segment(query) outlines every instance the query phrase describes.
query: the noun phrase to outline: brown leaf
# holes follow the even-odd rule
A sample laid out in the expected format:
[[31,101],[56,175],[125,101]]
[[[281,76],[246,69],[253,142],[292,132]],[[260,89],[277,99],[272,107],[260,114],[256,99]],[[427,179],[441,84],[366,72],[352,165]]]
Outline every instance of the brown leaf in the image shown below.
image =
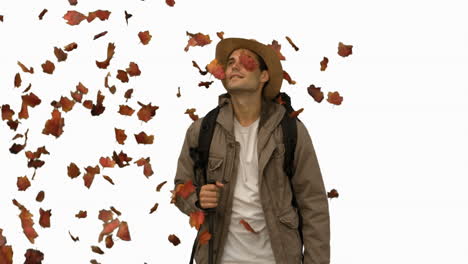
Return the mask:
[[29,67],[31,68],[29,69],[23,64],[19,61],[17,63],[23,71],[23,72],[34,73],[34,71],[33,67]]
[[130,62],[128,68],[126,68],[126,72],[132,77],[136,76],[140,76],[141,72],[139,68],[138,64],[134,63],[135,62]]
[[178,93],[176,95],[177,97],[181,97],[180,88],[179,86],[178,89]]
[[119,227],[120,222],[121,221],[117,218],[108,223],[104,223],[103,225],[103,229],[99,235],[98,242],[101,242],[103,237],[103,236],[107,235],[111,233],[118,227]]
[[192,34],[187,31],[186,34],[191,37],[190,38],[184,50],[186,52],[188,51],[190,46],[198,46],[202,47],[212,42],[210,39],[209,35],[205,35],[201,33]]
[[98,68],[105,69],[109,66],[110,62],[110,61],[115,53],[115,47],[114,43],[110,43],[108,44],[107,53],[107,57],[105,61],[100,62],[96,60],[96,64]]
[[328,92],[328,96],[327,101],[332,104],[337,105],[341,105],[342,101],[343,101],[343,97],[339,95],[339,92]]
[[109,221],[113,220],[113,212],[111,210],[107,210],[103,209],[99,211],[98,219],[99,219],[105,222],[109,222]]
[[20,87],[22,82],[21,77],[19,73],[18,72],[15,76],[14,81],[14,85],[16,88]]
[[119,216],[121,215],[121,212],[116,209],[112,206],[110,207],[111,211],[112,211]]
[[175,0],[165,0],[166,4],[171,7],[173,7],[175,4]]
[[127,83],[129,80],[127,72],[119,69],[116,77],[118,79],[124,83]]
[[38,18],[39,16],[39,20],[42,20],[43,17],[48,10],[47,9],[43,9],[39,15]]
[[38,202],[42,202],[45,196],[45,195],[44,191],[40,191],[40,193],[39,191],[36,197],[36,201]]
[[69,52],[77,48],[78,47],[77,43],[73,42],[69,44],[68,43],[65,47],[64,45],[64,50],[68,52]]
[[77,5],[77,0],[68,0],[70,4],[70,5],[74,6]]
[[176,235],[172,234],[168,236],[168,238],[169,242],[171,242],[174,246],[178,246],[176,245],[180,244],[180,240]]
[[346,57],[352,54],[352,51],[353,45],[346,45],[341,42],[339,42],[338,50],[337,54],[343,57]]
[[105,242],[106,248],[112,248],[112,247],[114,243],[112,238],[112,234],[111,234],[107,236],[106,237]]
[[138,34],[138,36],[140,40],[143,45],[147,45],[150,41],[152,37],[152,35],[148,32],[150,31],[146,31],[142,32],[140,31]]
[[19,191],[24,191],[32,185],[26,175],[22,177],[17,177],[17,186]]
[[320,87],[315,87],[314,85],[310,85],[307,89],[307,90],[309,94],[315,101],[319,103],[324,99],[324,95]]
[[158,203],[154,203],[156,204],[150,209],[150,214],[157,210],[158,206]]
[[97,97],[96,102],[97,100],[96,104],[93,104],[92,107],[91,114],[92,116],[96,116],[101,115],[104,111],[106,107],[103,106],[103,100],[106,98],[104,97],[106,96],[102,95],[100,90],[98,90]]
[[40,215],[40,218],[39,223],[42,227],[47,228],[45,227],[50,227],[50,223],[51,209],[44,211],[41,207],[39,211]]
[[159,109],[159,107],[157,106],[152,106],[150,102],[148,105],[145,105],[138,101],[138,103],[141,107],[141,108],[137,113],[138,118],[142,121],[147,122],[154,117],[155,114],[157,109]]
[[81,218],[86,218],[87,216],[87,211],[80,210],[76,215],[75,213],[75,217],[80,219]]
[[137,161],[133,163],[135,163],[139,166],[144,166],[144,174],[147,178],[152,175],[154,174],[152,167],[150,163],[150,159],[149,157],[147,158],[141,158]]
[[68,112],[72,110],[75,103],[73,100],[68,99],[68,97],[64,97],[62,96],[60,100],[60,104],[64,112]]
[[93,21],[96,17],[103,21],[108,19],[111,13],[110,11],[104,10],[97,10],[93,12],[89,12],[87,18],[88,23]]
[[75,163],[72,162],[67,168],[67,173],[69,177],[73,179],[74,178],[78,177],[81,173],[80,170]]
[[293,42],[290,38],[291,37],[286,36],[286,38],[289,43],[295,50],[296,51],[300,50],[299,49]]
[[128,19],[132,17],[134,15],[127,13],[126,9],[125,11],[125,19],[128,26]]
[[25,260],[24,264],[41,264],[44,257],[44,255],[41,251],[33,249],[27,249],[26,253],[24,255],[26,259]]
[[273,39],[272,44],[268,44],[267,46],[272,48],[278,56],[279,59],[281,60],[285,60],[285,58],[282,54],[280,50],[281,50],[281,46],[275,39],[274,41]]
[[56,109],[55,108],[52,112],[52,118],[46,121],[44,128],[43,127],[42,133],[46,135],[52,135],[56,137],[57,139],[63,132],[64,122],[64,118],[61,117],[61,112]]
[[113,181],[109,176],[105,175],[103,175],[103,178],[109,182],[113,185],[115,185]]
[[194,121],[198,120],[199,118],[199,116],[194,113],[197,110],[194,108],[190,108],[189,110],[188,108],[184,114],[189,114],[190,118]]
[[1,229],[0,227],[0,247],[2,247],[6,245],[7,241],[6,237],[4,237],[2,233],[3,231],[2,227]]
[[192,61],[193,67],[197,68],[198,69],[200,74],[202,75],[206,75],[208,72],[208,70],[202,71],[198,64],[194,61]]
[[95,167],[89,166],[85,168],[86,172],[83,177],[84,183],[85,186],[89,189],[94,179],[94,177],[95,175],[100,173],[100,168],[97,164]]
[[295,81],[291,79],[290,75],[285,71],[283,69],[283,78],[288,81],[288,83],[293,85],[297,83]]
[[198,87],[205,86],[205,88],[209,88],[209,86],[215,81],[208,81],[210,82],[206,81],[208,82],[201,82],[197,85],[200,86]]
[[338,198],[339,196],[339,195],[336,189],[333,189],[329,192],[327,192],[327,197],[330,198]]
[[127,222],[123,221],[122,221],[119,226],[118,232],[117,233],[117,237],[118,237],[123,240],[128,241],[132,240],[131,239],[129,231]]
[[18,117],[21,119],[25,119],[29,118],[28,108],[26,107],[33,107],[33,108],[41,103],[41,99],[38,98],[34,93],[30,93],[30,94],[21,96],[22,100],[22,104],[20,114],[19,112]]
[[97,246],[91,246],[92,251],[95,253],[100,254],[104,254],[104,252]]
[[65,61],[67,58],[68,54],[64,52],[61,48],[54,47],[54,53],[58,61],[58,62]]
[[41,65],[43,70],[43,72],[50,74],[54,73],[55,67],[54,63],[48,60],[46,60],[46,62]]
[[115,128],[115,135],[116,139],[119,144],[123,145],[126,139],[127,139],[127,135],[125,134],[125,130],[121,129]]
[[148,135],[144,132],[143,131],[138,134],[134,134],[136,140],[138,144],[153,144],[154,139],[154,135]]
[[224,32],[222,31],[220,32],[218,32],[216,33],[218,37],[222,40],[224,39]]
[[158,185],[156,189],[157,192],[159,192],[164,185],[165,183],[166,185],[167,181],[164,181]]
[[105,157],[101,157],[99,161],[99,162],[103,168],[107,167],[112,168],[115,166],[115,161],[113,160],[109,157],[103,158]]
[[[127,156],[127,154],[125,154],[122,150],[117,156],[117,154],[114,150],[113,155],[113,159],[120,168],[131,165],[129,163],[132,159],[132,158]],[[125,161],[125,165],[124,163]]]
[[5,104],[1,106],[2,120],[8,120],[12,121],[13,120],[12,118],[15,112],[10,108],[10,105],[6,104]]
[[21,204],[14,199],[13,200],[13,204],[18,207],[21,211],[20,215],[19,215],[24,233],[30,242],[34,244],[34,240],[38,235],[36,232],[33,227],[34,223],[32,219],[33,215]]
[[127,105],[120,105],[119,108],[119,113],[122,115],[131,116],[134,112],[135,110],[130,107]]
[[328,63],[328,61],[329,61],[327,57],[324,57],[322,61],[320,63],[321,67],[320,69],[321,71],[325,71],[327,67]]
[[87,18],[86,16],[79,12],[73,10],[69,10],[63,17],[66,21],[67,19],[67,24],[71,25],[73,25],[71,26],[80,24],[83,20]]
[[109,31],[104,31],[100,33],[95,35],[93,39],[94,40],[95,40],[107,34],[108,32]]
[[79,237],[78,236],[76,237],[72,236],[72,235],[69,230],[68,232],[71,238],[74,242],[79,241]]
[[130,99],[132,95],[133,91],[133,89],[128,89],[125,93],[124,97],[127,99],[126,101],[128,101],[128,99]]

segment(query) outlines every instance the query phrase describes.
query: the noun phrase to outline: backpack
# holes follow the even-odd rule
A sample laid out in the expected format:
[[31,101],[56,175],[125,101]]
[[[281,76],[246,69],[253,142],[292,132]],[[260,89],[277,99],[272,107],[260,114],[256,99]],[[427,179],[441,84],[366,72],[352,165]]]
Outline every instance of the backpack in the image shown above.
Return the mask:
[[[302,251],[303,240],[302,225],[302,218],[295,196],[294,190],[291,181],[293,174],[293,167],[294,155],[297,139],[297,133],[296,118],[299,122],[303,122],[298,117],[292,118],[288,115],[295,110],[291,106],[290,97],[285,93],[281,91],[272,101],[276,101],[278,97],[280,97],[286,110],[281,122],[283,134],[283,140],[285,147],[285,152],[283,168],[288,177],[293,196],[292,201],[292,205],[298,210],[299,218],[299,225],[298,227],[301,240],[301,253]],[[211,181],[207,181],[206,168],[208,161],[209,151],[218,113],[219,113],[220,105],[211,110],[203,119],[200,129],[197,148],[190,148],[190,155],[194,162],[194,169],[196,192],[198,198],[202,186],[206,184],[214,184],[215,182]],[[201,209],[208,214],[209,226],[210,234],[213,229],[214,216],[216,208]],[[199,229],[193,245],[190,261],[189,263],[192,264],[200,230]],[[209,264],[213,263],[212,262],[213,251],[212,247],[213,235],[209,242]],[[196,204],[200,209],[198,200]],[[302,252],[302,262],[304,258],[304,256]],[[202,173],[201,177],[198,173]]]

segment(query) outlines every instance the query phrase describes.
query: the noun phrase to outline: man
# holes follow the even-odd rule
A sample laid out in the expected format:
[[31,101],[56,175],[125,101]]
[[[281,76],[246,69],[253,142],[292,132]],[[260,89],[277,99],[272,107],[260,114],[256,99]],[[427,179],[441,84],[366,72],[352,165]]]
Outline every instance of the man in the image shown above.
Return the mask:
[[[196,191],[185,199],[179,196],[173,196],[176,206],[185,214],[210,208],[216,208],[215,228],[213,232],[214,264],[260,263],[292,264],[301,263],[302,255],[301,241],[298,228],[298,213],[291,203],[292,195],[288,177],[283,170],[284,147],[280,122],[286,110],[281,104],[271,101],[280,91],[283,78],[283,71],[279,58],[273,49],[254,40],[234,38],[220,40],[216,48],[216,58],[225,70],[225,78],[221,81],[228,92],[219,96],[220,109],[216,122],[211,143],[207,169],[207,179],[216,180],[216,184],[202,185],[198,198]],[[296,198],[303,220],[302,230],[304,242],[304,264],[328,264],[330,256],[330,234],[328,202],[319,166],[309,133],[302,122],[297,121],[297,144],[295,150],[292,183]],[[198,146],[198,138],[202,117],[189,125],[179,158],[175,180],[175,186],[191,180],[195,182],[193,171],[193,161],[189,155],[189,148]],[[196,264],[208,264],[208,244],[198,244],[195,255]],[[206,220],[200,229],[201,233],[209,228]]]

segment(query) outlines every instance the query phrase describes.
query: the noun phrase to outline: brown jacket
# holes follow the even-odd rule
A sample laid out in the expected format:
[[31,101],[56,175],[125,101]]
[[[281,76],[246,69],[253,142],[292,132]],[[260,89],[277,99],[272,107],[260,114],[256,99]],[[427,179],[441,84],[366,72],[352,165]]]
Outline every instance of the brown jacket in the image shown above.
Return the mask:
[[[300,236],[298,230],[298,213],[292,205],[292,194],[288,178],[283,169],[284,147],[280,122],[285,111],[283,106],[262,98],[261,114],[258,131],[258,143],[257,147],[259,172],[259,193],[267,227],[276,264],[297,264],[301,262]],[[328,201],[321,173],[313,145],[309,133],[302,122],[297,121],[297,144],[294,156],[294,174],[292,182],[299,208],[303,217],[304,255],[304,264],[328,264],[330,257],[330,231]],[[235,139],[233,127],[234,116],[229,94],[225,93],[219,96],[220,109],[213,135],[207,169],[207,178],[225,182],[224,187],[220,189],[220,199],[216,210],[215,229],[213,233],[215,264],[220,264],[231,218],[233,196],[239,162],[240,145]],[[198,136],[202,118],[189,125],[179,158],[174,182],[176,186],[189,180],[194,180],[193,169],[193,161],[189,155],[189,147],[196,147],[198,143]],[[198,198],[195,191],[186,199],[177,196],[175,205],[184,213],[188,215],[192,212],[200,210],[195,204]],[[208,244],[198,245],[195,255],[196,264],[208,264]],[[201,232],[208,229],[208,220],[200,228]]]

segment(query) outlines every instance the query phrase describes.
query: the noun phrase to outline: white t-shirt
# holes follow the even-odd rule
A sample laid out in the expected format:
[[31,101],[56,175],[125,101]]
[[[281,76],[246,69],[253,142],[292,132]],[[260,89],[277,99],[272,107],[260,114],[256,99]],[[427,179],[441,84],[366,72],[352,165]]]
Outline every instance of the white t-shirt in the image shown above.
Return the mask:
[[[270,240],[259,195],[258,176],[257,139],[257,131],[259,122],[259,118],[253,123],[247,127],[243,127],[234,116],[234,129],[236,141],[240,142],[240,161],[234,193],[231,219],[226,242],[222,257],[221,264],[274,264],[275,261],[271,246]],[[248,231],[240,222],[241,219],[245,220],[257,234]]]

